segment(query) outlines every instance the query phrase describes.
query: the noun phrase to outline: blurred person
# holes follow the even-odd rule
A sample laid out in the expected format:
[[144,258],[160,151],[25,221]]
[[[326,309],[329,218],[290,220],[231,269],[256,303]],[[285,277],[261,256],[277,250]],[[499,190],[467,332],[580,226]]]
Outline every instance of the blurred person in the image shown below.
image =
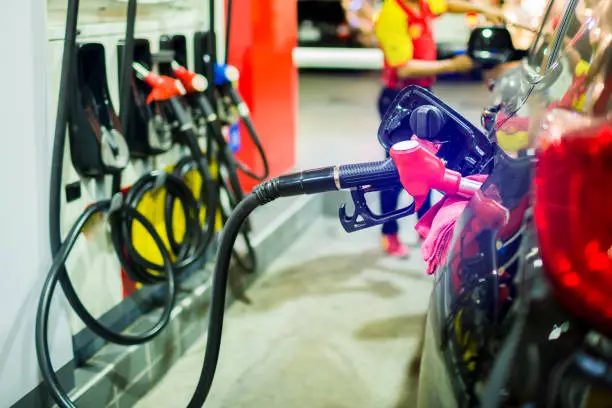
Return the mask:
[[[384,65],[382,75],[383,88],[378,99],[378,110],[381,120],[399,92],[408,85],[417,85],[430,90],[437,75],[459,72],[468,72],[475,68],[474,62],[465,55],[438,61],[436,45],[433,33],[433,19],[447,12],[460,14],[469,13],[481,14],[493,22],[498,23],[504,21],[502,10],[488,6],[476,4],[461,0],[384,0],[374,26],[374,31],[378,44],[384,55]],[[405,258],[410,255],[406,246],[402,244],[398,236],[398,221],[389,221],[382,226],[382,241],[385,252],[391,256]],[[380,197],[382,214],[396,210],[401,189],[381,191]],[[428,196],[425,202],[417,213],[419,219],[430,209],[432,197]]]
[[361,45],[368,47],[375,47],[376,45],[373,26],[378,14],[377,7],[381,1],[379,0],[342,0],[341,3],[345,13],[346,20],[351,28],[356,31],[357,39]]

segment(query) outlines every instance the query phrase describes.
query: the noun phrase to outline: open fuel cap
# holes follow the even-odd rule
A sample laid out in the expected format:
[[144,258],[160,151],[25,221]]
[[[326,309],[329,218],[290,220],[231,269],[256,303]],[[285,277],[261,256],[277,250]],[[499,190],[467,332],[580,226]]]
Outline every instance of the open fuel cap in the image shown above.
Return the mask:
[[446,122],[444,114],[438,107],[431,105],[423,105],[418,107],[411,113],[409,121],[414,134],[416,134],[419,138],[429,140],[436,139],[439,133],[444,126]]

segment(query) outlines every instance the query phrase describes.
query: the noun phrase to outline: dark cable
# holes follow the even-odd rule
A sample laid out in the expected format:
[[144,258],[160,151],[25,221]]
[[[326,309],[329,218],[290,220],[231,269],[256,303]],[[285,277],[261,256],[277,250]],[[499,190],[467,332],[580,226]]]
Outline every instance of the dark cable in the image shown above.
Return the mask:
[[[68,121],[69,91],[69,81],[71,76],[72,60],[76,46],[76,33],[79,5],[79,0],[68,0],[66,25],[58,100],[58,105],[55,128],[54,142],[52,154],[50,198],[49,205],[50,211],[49,215],[50,243],[52,255],[55,257],[62,245],[60,220],[61,202],[61,190],[63,161],[66,135],[65,134]],[[61,286],[70,305],[85,324],[92,324],[97,321],[82,305],[65,269],[63,263],[57,272]]]
[[[203,256],[214,235],[215,229],[216,213],[218,205],[218,196],[215,182],[210,171],[208,162],[199,145],[197,136],[193,128],[189,115],[179,100],[174,98],[169,101],[175,116],[179,124],[179,133],[180,141],[189,148],[190,153],[194,160],[196,168],[202,179],[202,186],[200,196],[206,191],[206,223],[207,229],[204,233],[202,248],[198,256]],[[199,223],[199,213],[198,218]]]
[[[139,178],[126,194],[125,199],[126,205],[136,209],[145,195],[162,187],[166,195],[178,200],[182,207],[185,220],[185,234],[183,238],[184,246],[175,249],[175,260],[171,262],[173,268],[178,275],[198,261],[205,261],[201,256],[203,251],[202,246],[207,245],[202,234],[199,219],[199,215],[201,208],[188,187],[180,178],[162,171],[156,171]],[[111,236],[114,247],[126,273],[132,280],[147,283],[161,282],[166,278],[153,272],[162,270],[163,266],[147,260],[135,249],[132,234],[133,219],[126,220],[117,218],[111,220],[113,231]]]
[[225,38],[225,64],[229,63],[230,36],[231,32],[232,10],[232,0],[226,0],[227,3],[226,8],[226,15]]
[[132,71],[132,66],[135,41],[134,33],[135,29],[135,22],[137,7],[137,0],[128,0],[127,11],[126,31],[125,35],[120,75],[120,120],[125,132],[128,126],[130,110],[130,98]]
[[[62,408],[76,408],[66,392],[62,388],[57,378],[51,362],[48,340],[49,316],[53,295],[58,282],[62,280],[70,281],[65,268],[65,262],[84,227],[89,219],[96,214],[108,210],[111,205],[111,200],[104,200],[93,204],[86,209],[77,220],[69,232],[67,237],[58,250],[50,270],[45,280],[37,311],[35,332],[37,357],[42,376],[55,402]],[[116,216],[120,213],[126,213],[128,217],[132,217],[141,223],[154,240],[161,252],[164,260],[164,270],[167,281],[167,296],[161,317],[155,325],[144,333],[136,335],[116,333],[101,325],[98,321],[94,319],[96,325],[92,328],[87,321],[83,320],[91,330],[97,333],[100,329],[104,333],[104,337],[118,344],[127,345],[143,343],[158,335],[168,324],[175,301],[176,291],[176,277],[171,266],[170,257],[162,240],[148,220],[141,214],[131,207],[122,206],[110,216]],[[84,305],[77,299],[80,305],[84,310]]]
[[58,251],[61,244],[60,212],[61,208],[61,187],[66,128],[68,122],[69,90],[69,81],[71,76],[72,60],[76,46],[76,31],[78,16],[79,0],[68,0],[66,23],[59,91],[54,137],[54,142],[52,154],[50,199],[49,206],[50,210],[49,215],[50,240],[52,255]]
[[[51,179],[49,208],[50,208],[49,218],[50,242],[52,254],[54,259],[62,244],[60,223],[62,170],[66,135],[65,130],[69,119],[67,109],[69,105],[69,81],[71,76],[72,60],[76,46],[76,31],[79,7],[79,0],[69,0],[67,6],[66,28],[62,62],[57,112],[52,157]],[[84,308],[66,271],[62,264],[58,273],[60,284],[71,307],[83,322],[96,334],[108,340],[113,337],[113,333],[107,332],[91,314]]]
[[245,197],[237,174],[237,165],[236,160],[230,149],[228,144],[224,137],[216,114],[213,107],[205,94],[199,94],[196,100],[198,107],[206,121],[207,129],[207,136],[210,135],[212,140],[217,143],[217,156],[218,162],[222,162],[227,169],[229,182],[235,200],[234,205]]
[[247,167],[244,163],[237,161],[237,165],[240,170],[248,176],[258,181],[263,181],[269,177],[269,163],[260,139],[249,114],[242,112],[246,106],[244,102],[232,84],[228,84],[225,88],[227,89],[227,93],[232,103],[236,106],[256,148],[264,166],[263,174],[259,175]]
[[[135,40],[134,36],[137,7],[137,0],[128,0],[127,11],[126,32],[124,42],[119,84],[120,88],[119,92],[120,96],[120,122],[122,126],[123,132],[127,132],[130,114],[130,101],[132,66]],[[113,194],[119,192],[121,188],[121,173],[119,172],[113,176],[112,189]]]
[[187,408],[201,408],[205,401],[211,388],[218,360],[221,342],[227,285],[228,270],[234,244],[244,221],[254,209],[263,203],[256,194],[250,194],[242,201],[235,208],[224,227],[221,237],[212,282],[208,330],[204,361],[196,389],[189,403]]
[[325,168],[312,171],[292,174],[273,179],[260,184],[236,206],[225,224],[221,236],[212,278],[211,298],[209,312],[209,320],[204,360],[196,388],[187,408],[201,408],[205,402],[213,382],[219,355],[221,342],[229,266],[235,242],[244,222],[254,209],[260,206],[272,201],[281,196],[290,196],[327,191],[332,191],[336,189],[332,168]]

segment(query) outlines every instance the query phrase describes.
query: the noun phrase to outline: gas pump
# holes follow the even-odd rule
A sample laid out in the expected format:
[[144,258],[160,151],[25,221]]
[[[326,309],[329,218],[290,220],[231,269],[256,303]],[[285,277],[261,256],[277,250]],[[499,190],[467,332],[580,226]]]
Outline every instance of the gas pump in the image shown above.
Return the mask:
[[[51,362],[48,340],[48,322],[52,298],[56,287],[60,284],[72,308],[88,329],[107,341],[122,345],[133,345],[145,343],[160,334],[168,324],[175,301],[179,275],[199,267],[206,260],[205,254],[213,239],[217,196],[207,162],[200,148],[189,116],[178,97],[186,93],[180,81],[158,75],[151,71],[153,60],[147,40],[133,38],[136,13],[136,0],[129,0],[125,42],[118,46],[121,108],[119,121],[109,97],[103,45],[95,43],[76,43],[79,0],[68,0],[66,27],[51,174],[50,225],[53,262],[44,283],[38,307],[36,325],[36,351],[42,376],[54,400],[61,406],[75,406],[62,389]],[[104,214],[108,220],[111,242],[123,270],[130,279],[140,285],[161,284],[165,286],[162,313],[151,328],[137,334],[126,334],[106,326],[89,312],[78,295],[64,266],[78,238],[93,218]],[[85,208],[63,240],[60,231],[61,188],[66,126],[68,124],[73,165],[81,177],[98,180],[103,188],[105,175],[113,177],[112,190]],[[146,161],[169,150],[176,142],[186,146],[202,179],[201,188],[203,199],[198,201],[180,176],[161,170],[147,171],[129,187],[122,186],[121,173],[130,159]],[[155,225],[139,209],[144,196],[157,191],[164,192],[170,204],[164,225]],[[151,249],[159,254],[159,262],[152,261],[148,252],[144,253],[135,240],[136,225],[153,241]],[[184,231],[180,240],[173,228],[174,207],[177,200],[184,220]]]

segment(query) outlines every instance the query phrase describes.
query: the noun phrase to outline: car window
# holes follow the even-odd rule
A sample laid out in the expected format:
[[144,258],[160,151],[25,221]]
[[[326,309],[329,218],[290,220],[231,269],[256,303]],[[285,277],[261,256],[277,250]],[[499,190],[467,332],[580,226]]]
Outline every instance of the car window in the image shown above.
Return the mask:
[[[507,109],[498,117],[497,136],[499,146],[509,155],[515,156],[521,151],[526,151],[535,147],[535,137],[546,113],[555,106],[576,111],[582,111],[588,103],[589,93],[585,82],[588,73],[593,71],[591,68],[593,55],[598,46],[600,34],[597,27],[595,15],[591,8],[592,0],[568,0],[577,3],[576,7],[563,16],[557,14],[552,6],[528,60],[528,71],[536,71],[537,81],[530,83],[527,79],[527,73],[520,69],[513,76],[507,75],[502,79],[513,84],[501,98],[508,107],[517,107],[511,110]],[[551,39],[558,35],[557,41]],[[550,21],[554,14],[554,21]]]
[[555,62],[560,73],[559,78],[553,81],[548,91],[548,98],[551,103],[556,103],[573,110],[582,111],[586,95],[581,84],[585,81],[587,74],[590,70],[595,47],[598,39],[593,23],[594,19],[589,8],[585,8],[589,3],[581,1],[575,12],[570,17],[567,22],[567,29],[562,37],[561,51]]

